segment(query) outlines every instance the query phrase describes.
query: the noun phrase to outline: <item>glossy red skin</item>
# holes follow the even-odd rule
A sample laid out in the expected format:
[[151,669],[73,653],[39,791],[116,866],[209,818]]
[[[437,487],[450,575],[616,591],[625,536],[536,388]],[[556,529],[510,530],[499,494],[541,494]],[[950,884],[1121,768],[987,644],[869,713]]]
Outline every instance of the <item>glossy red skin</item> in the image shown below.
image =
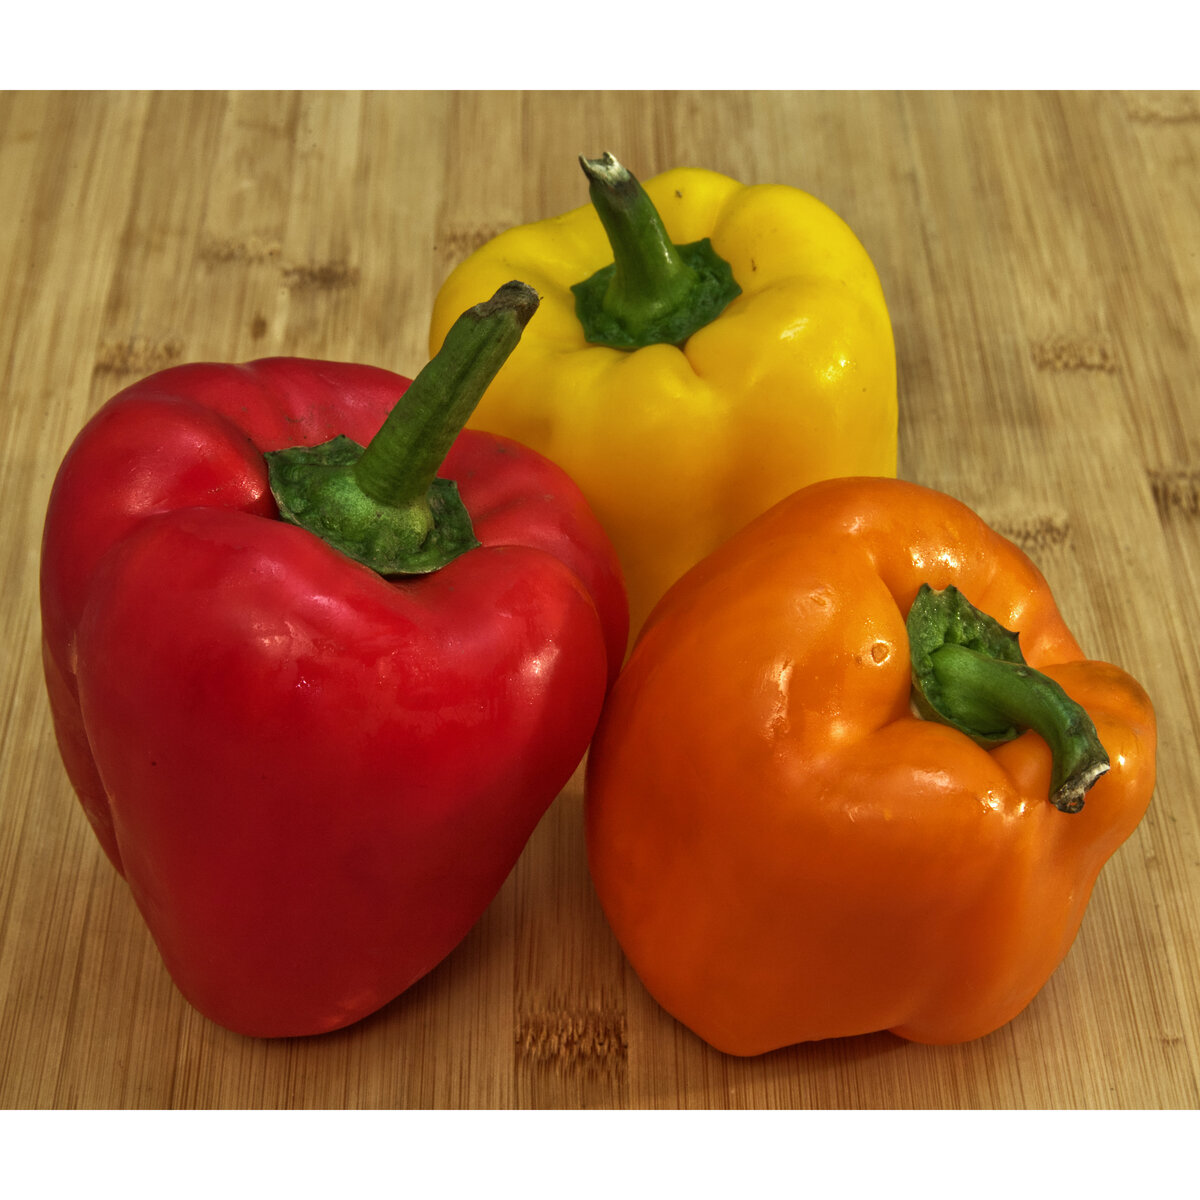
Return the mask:
[[468,430],[455,443],[441,473],[456,480],[482,545],[432,575],[390,582],[277,517],[261,452],[345,435],[367,443],[410,381],[376,367],[276,358],[242,366],[192,363],[153,375],[112,398],[83,430],[63,462],[50,499],[42,552],[43,656],[55,727],[67,771],[102,846],[127,881],[177,985],[194,1007],[229,1029],[255,1036],[310,1035],[348,1025],[386,1004],[440,962],[470,929],[505,880],[535,825],[582,758],[625,647],[627,610],[616,556],[581,495],[559,467],[510,440]]

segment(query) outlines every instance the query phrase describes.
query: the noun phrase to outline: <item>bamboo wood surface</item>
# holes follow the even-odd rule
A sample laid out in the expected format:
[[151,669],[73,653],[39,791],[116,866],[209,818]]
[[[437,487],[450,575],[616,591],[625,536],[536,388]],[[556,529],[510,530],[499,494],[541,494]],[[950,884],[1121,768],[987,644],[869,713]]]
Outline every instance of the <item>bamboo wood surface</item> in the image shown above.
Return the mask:
[[[8,1108],[455,1107],[1196,1108],[1200,1097],[1200,770],[1197,763],[1200,561],[1200,104],[1197,94],[287,93],[0,94],[0,385],[3,600],[0,610],[0,1104]],[[705,166],[751,182],[785,182],[813,192],[849,221],[877,263],[894,321],[901,386],[901,475],[956,494],[1034,555],[1085,650],[1124,665],[1154,697],[1160,721],[1159,784],[1148,817],[1103,872],[1073,951],[1032,1005],[1006,1028],[970,1045],[926,1048],[882,1033],[739,1059],[719,1055],[658,1009],[625,963],[590,889],[584,856],[580,773],[554,803],[497,899],[451,958],[373,1018],[325,1038],[248,1041],[206,1022],[174,990],[126,888],[92,837],[59,763],[41,682],[37,581],[41,521],[54,472],[75,431],[106,397],[141,375],[178,361],[291,355],[370,362],[413,374],[423,362],[432,296],[447,270],[483,239],[509,225],[569,210],[587,199],[575,157],[610,149],[644,178],[676,164]]]

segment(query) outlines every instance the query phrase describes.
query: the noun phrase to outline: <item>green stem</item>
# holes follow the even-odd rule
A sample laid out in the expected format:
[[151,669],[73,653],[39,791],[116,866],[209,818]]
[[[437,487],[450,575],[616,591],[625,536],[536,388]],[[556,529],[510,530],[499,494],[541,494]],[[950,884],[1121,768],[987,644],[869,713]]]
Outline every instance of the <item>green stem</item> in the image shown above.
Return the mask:
[[366,448],[342,436],[315,447],[295,447],[266,454],[270,483],[282,519],[307,529],[352,558],[385,575],[423,574],[438,569],[478,544],[455,483],[437,476],[443,461],[485,391],[518,342],[539,301],[535,292],[523,283],[512,282],[499,289],[491,299],[465,312],[449,330],[441,349],[416,377]]
[[937,593],[924,584],[908,617],[915,700],[923,715],[953,726],[983,745],[992,746],[1014,738],[1028,728],[1042,736],[1052,751],[1051,802],[1063,812],[1079,812],[1088,789],[1110,768],[1109,758],[1085,709],[1070,698],[1058,683],[1027,665],[1018,647],[1017,636],[969,604],[955,587]]
[[498,290],[493,297],[462,314],[446,335],[440,352],[425,365],[364,451],[354,468],[355,479],[368,497],[391,507],[421,506],[449,450],[479,402],[486,389],[518,343],[525,326],[538,305],[537,293],[522,283],[510,282]]
[[573,287],[577,313],[589,341],[628,349],[658,343],[678,344],[716,317],[740,291],[728,264],[714,252],[708,239],[684,245],[673,244],[655,207],[637,179],[608,152],[598,159],[579,158],[589,182],[589,196],[606,232],[614,255],[614,262]]
[[1082,707],[1070,699],[1057,682],[1025,665],[998,661],[965,647],[948,644],[931,654],[932,667],[941,689],[943,705],[966,725],[980,722],[982,728],[1012,727],[1035,730],[1049,745],[1053,758],[1050,800],[1064,812],[1074,812],[1082,808],[1085,793],[1110,765],[1091,721]]
[[604,311],[632,330],[648,327],[685,301],[698,282],[696,272],[685,263],[669,237],[658,212],[636,178],[609,153],[598,159],[579,158],[589,182],[589,195],[608,236],[614,255],[614,268],[603,298]]

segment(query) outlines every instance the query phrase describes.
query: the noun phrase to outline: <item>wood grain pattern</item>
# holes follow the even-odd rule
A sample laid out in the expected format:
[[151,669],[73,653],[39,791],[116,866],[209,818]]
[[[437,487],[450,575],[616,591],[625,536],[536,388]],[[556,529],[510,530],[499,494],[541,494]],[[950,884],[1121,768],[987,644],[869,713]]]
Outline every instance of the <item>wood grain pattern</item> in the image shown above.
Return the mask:
[[[1200,1105],[1200,696],[1200,256],[1200,97],[1194,94],[510,93],[0,94],[0,495],[5,516],[0,611],[0,1105],[9,1108],[673,1108],[1194,1108]],[[645,177],[681,162],[808,189],[848,219],[876,261],[894,319],[900,365],[902,475],[954,493],[1028,549],[1042,566],[1083,646],[1135,673],[1157,702],[1161,743],[1158,791],[1147,819],[1102,874],[1076,946],[1029,1010],[994,1035],[961,1047],[921,1047],[884,1034],[798,1047],[747,1061],[718,1055],[658,1009],[626,965],[590,890],[583,850],[579,772],[542,822],[503,891],[457,952],[405,995],[361,1025],[323,1038],[264,1043],[235,1037],[197,1016],[172,987],[128,893],[86,828],[58,760],[40,678],[37,572],[42,513],[58,461],[86,416],[123,384],[169,363],[195,359],[244,360],[278,353],[372,362],[412,373],[423,363],[431,298],[449,266],[502,227],[575,208],[586,198],[574,157],[609,148]]]

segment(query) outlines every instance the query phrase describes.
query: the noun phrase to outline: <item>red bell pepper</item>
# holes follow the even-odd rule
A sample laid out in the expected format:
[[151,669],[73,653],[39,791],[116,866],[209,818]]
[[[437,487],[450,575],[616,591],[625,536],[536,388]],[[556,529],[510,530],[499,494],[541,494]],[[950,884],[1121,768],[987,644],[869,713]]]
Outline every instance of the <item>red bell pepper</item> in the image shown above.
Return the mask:
[[45,673],[62,759],[99,841],[129,886],[175,982],[195,1008],[231,1030],[255,1036],[308,1035],[345,1026],[380,1008],[440,962],[469,931],[508,875],[534,826],[582,758],[626,643],[627,608],[615,554],[579,492],[559,467],[511,440],[460,428],[538,303],[531,289],[512,284],[464,315],[416,382],[375,367],[286,358],[173,367],[126,388],[96,413],[69,450],[52,489],[44,535],[41,578]]

